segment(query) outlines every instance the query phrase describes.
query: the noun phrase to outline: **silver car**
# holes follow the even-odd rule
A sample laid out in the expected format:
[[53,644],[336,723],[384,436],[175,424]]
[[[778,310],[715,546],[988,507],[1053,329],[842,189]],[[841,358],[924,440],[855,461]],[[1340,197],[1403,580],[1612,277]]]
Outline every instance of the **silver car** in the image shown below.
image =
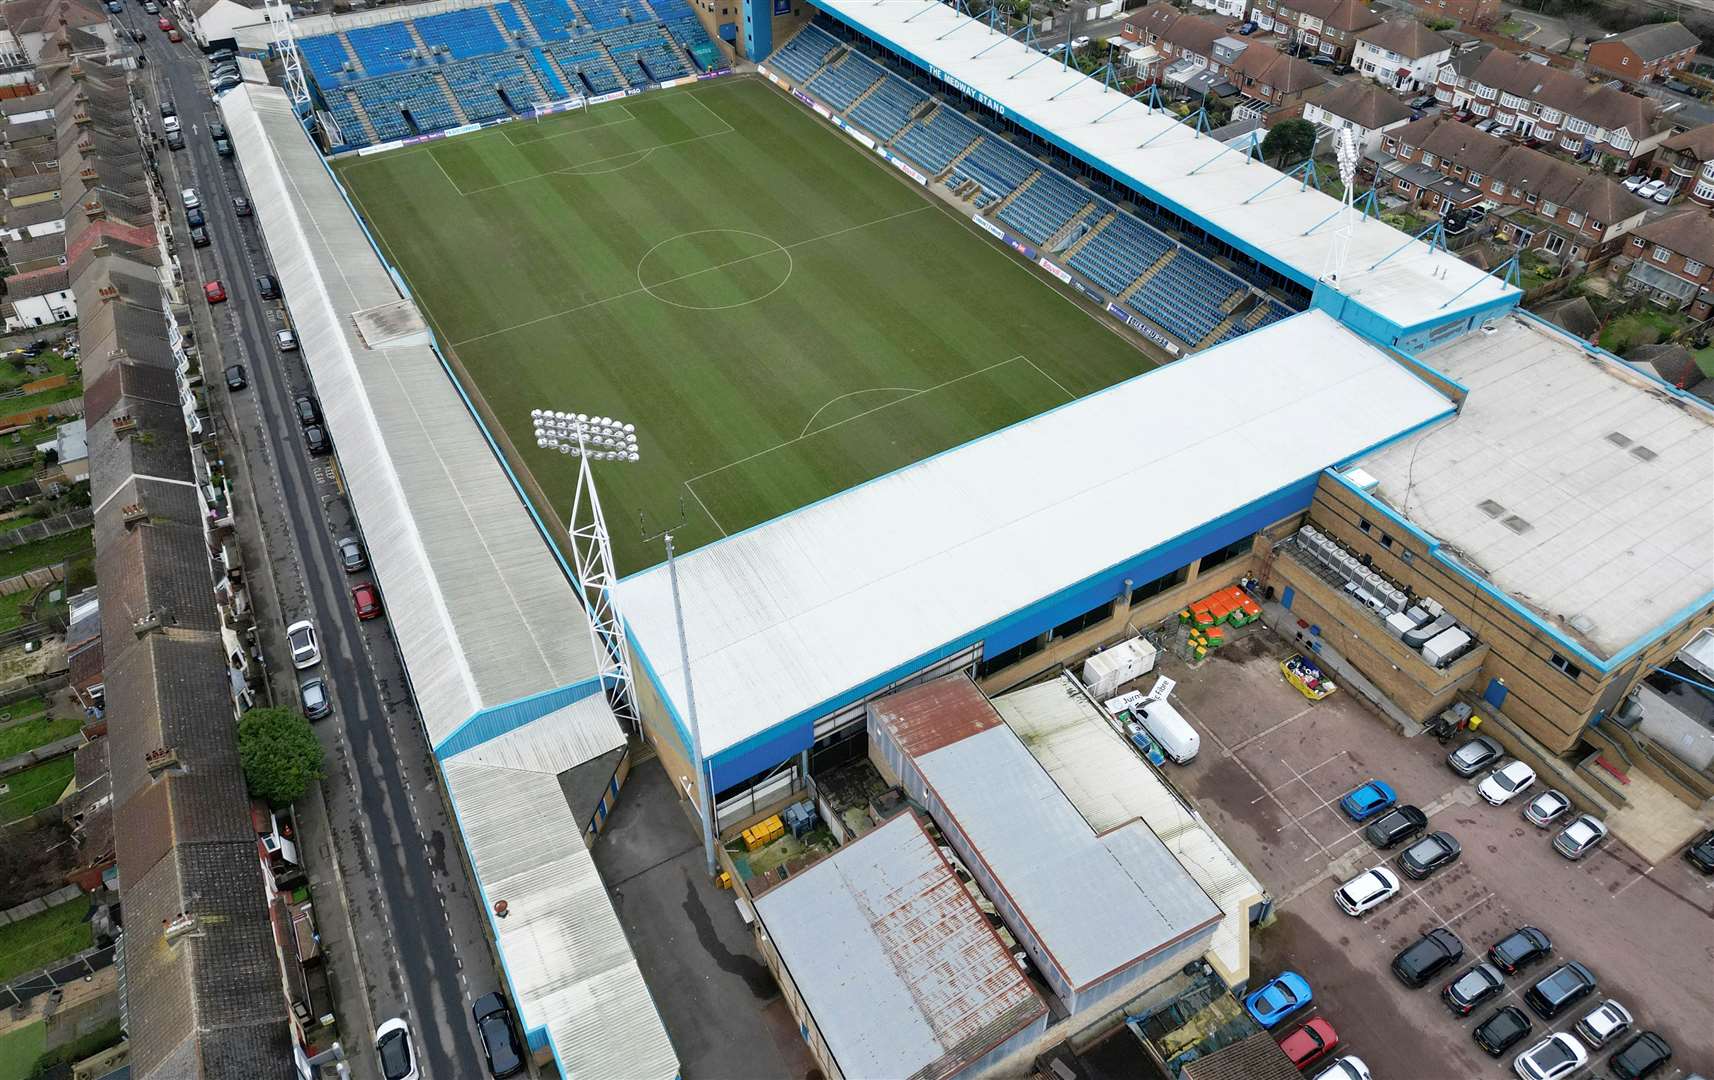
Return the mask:
[[1555,789],[1549,789],[1540,793],[1527,804],[1524,810],[1524,815],[1527,820],[1538,828],[1546,828],[1568,811],[1572,804],[1568,797]]
[[1608,829],[1600,820],[1588,814],[1582,814],[1573,820],[1553,841],[1554,849],[1570,860],[1580,860],[1607,836]]
[[1447,760],[1450,767],[1461,776],[1470,777],[1499,760],[1503,753],[1502,747],[1492,738],[1484,735],[1480,735],[1462,744],[1448,755]]
[[1625,1007],[1615,1000],[1608,999],[1584,1016],[1576,1025],[1576,1031],[1592,1048],[1599,1049],[1612,1042],[1629,1029],[1634,1019]]

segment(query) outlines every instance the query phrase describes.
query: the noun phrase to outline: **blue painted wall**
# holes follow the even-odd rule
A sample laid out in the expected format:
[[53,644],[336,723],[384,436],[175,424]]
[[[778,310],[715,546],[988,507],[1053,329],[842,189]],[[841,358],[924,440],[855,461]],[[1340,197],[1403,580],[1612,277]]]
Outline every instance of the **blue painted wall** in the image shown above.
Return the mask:
[[772,0],[742,0],[742,27],[744,55],[753,62],[760,62],[773,52],[772,31],[773,7]]
[[547,691],[480,711],[472,716],[433,748],[437,757],[443,759],[496,738],[568,705],[602,691],[603,680],[597,677],[569,686]]

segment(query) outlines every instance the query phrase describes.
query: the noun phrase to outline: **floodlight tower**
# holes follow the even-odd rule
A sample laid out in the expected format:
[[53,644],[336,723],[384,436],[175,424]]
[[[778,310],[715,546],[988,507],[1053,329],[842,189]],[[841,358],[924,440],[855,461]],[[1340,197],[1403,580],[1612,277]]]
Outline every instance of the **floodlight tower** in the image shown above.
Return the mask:
[[273,36],[272,47],[281,62],[285,92],[300,117],[310,108],[311,98],[297,45],[290,0],[264,0],[263,7]]
[[592,476],[591,461],[638,462],[640,458],[634,425],[608,417],[552,410],[531,410],[536,446],[579,458],[578,477],[569,525],[574,569],[587,607],[598,673],[617,690],[616,714],[640,729],[640,715],[635,705],[624,628],[615,600],[617,577],[607,526]]
[[1337,285],[1344,271],[1349,246],[1355,227],[1354,190],[1359,153],[1350,128],[1341,128],[1336,137],[1336,154],[1342,189],[1342,206],[1337,227],[1334,231],[1322,279]]

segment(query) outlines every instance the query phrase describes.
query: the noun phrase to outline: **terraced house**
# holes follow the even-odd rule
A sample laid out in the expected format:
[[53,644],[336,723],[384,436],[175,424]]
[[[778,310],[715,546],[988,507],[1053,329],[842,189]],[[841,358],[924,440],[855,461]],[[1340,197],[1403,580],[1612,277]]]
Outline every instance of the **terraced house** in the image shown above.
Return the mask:
[[1672,135],[1662,142],[1649,170],[1655,177],[1664,179],[1675,188],[1681,191],[1689,187],[1689,198],[1703,205],[1714,205],[1714,124],[1708,124]]
[[1591,43],[1586,60],[1590,67],[1629,81],[1667,78],[1689,66],[1700,44],[1700,39],[1680,22],[1647,24]]
[[1350,63],[1359,33],[1377,25],[1382,21],[1362,0],[1255,0],[1251,9],[1251,19],[1264,29],[1285,35],[1293,42],[1340,63]]
[[1652,100],[1601,84],[1592,84],[1577,74],[1494,49],[1469,74],[1460,74],[1455,64],[1440,67],[1435,97],[1448,106],[1500,124],[1500,129],[1566,151],[1581,160],[1607,159],[1625,168],[1657,147],[1670,134]]
[[1195,93],[1209,92],[1221,97],[1233,92],[1272,106],[1290,105],[1302,100],[1308,93],[1325,85],[1318,68],[1270,47],[1227,34],[1223,24],[1201,16],[1181,13],[1167,3],[1154,3],[1131,16],[1127,23],[1126,35],[1159,47],[1168,68],[1166,81]]
[[1626,252],[1636,260],[1627,278],[1627,286],[1645,291],[1659,303],[1679,307],[1694,319],[1707,319],[1714,311],[1714,239],[1714,218],[1700,208],[1686,208],[1676,213],[1645,224],[1631,235]]
[[1402,18],[1387,21],[1363,31],[1358,36],[1354,64],[1367,77],[1398,91],[1414,91],[1434,86],[1440,67],[1452,57],[1452,42],[1415,19]]

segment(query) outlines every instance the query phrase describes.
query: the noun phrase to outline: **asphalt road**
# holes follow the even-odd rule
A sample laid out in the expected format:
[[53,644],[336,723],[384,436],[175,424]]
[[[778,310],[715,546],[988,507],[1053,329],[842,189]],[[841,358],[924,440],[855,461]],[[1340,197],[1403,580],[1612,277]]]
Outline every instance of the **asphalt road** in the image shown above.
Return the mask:
[[[367,1001],[346,1001],[356,988],[342,988],[341,1012],[347,1029],[403,1015],[411,1027],[424,1077],[462,1080],[486,1075],[469,1014],[470,1000],[498,986],[476,899],[445,812],[433,764],[385,620],[359,622],[348,589],[369,574],[346,575],[336,561],[335,536],[355,531],[331,457],[309,458],[293,408],[293,396],[311,388],[299,354],[280,354],[273,334],[286,323],[283,311],[259,296],[254,276],[272,272],[255,220],[237,218],[231,199],[245,192],[236,166],[216,154],[207,127],[214,114],[203,63],[190,45],[170,45],[140,10],[128,6],[125,21],[146,29],[147,75],[178,110],[187,146],[168,155],[181,185],[199,191],[213,245],[191,253],[178,200],[172,208],[192,303],[202,281],[219,278],[230,299],[209,309],[217,342],[203,344],[209,382],[220,383],[213,346],[224,364],[243,363],[250,386],[231,397],[241,428],[254,416],[255,430],[241,431],[253,475],[269,471],[278,505],[260,507],[276,528],[267,541],[279,589],[280,625],[307,617],[317,628],[323,660],[313,672],[328,682],[336,713],[317,728],[345,769],[330,769],[329,785],[351,785],[328,795],[329,818],[338,844]],[[371,1029],[342,1032],[357,1076],[375,1075]],[[277,652],[269,659],[278,668],[289,662]]]

